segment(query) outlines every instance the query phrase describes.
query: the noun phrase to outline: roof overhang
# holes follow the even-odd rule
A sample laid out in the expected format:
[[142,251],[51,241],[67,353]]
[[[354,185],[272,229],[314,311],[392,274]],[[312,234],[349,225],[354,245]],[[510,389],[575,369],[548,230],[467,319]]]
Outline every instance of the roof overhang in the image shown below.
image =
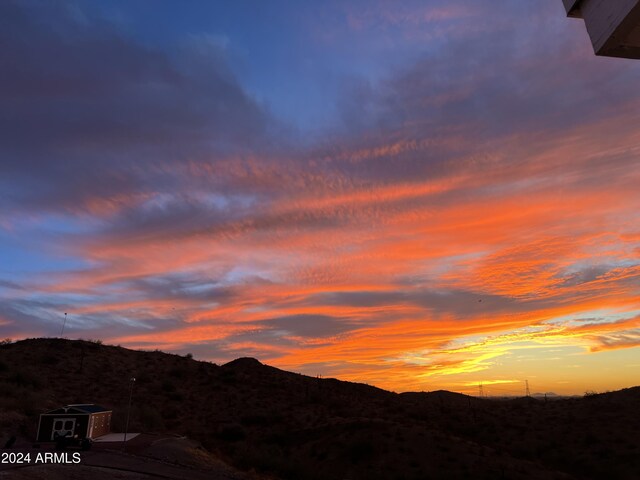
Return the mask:
[[640,0],[562,0],[568,17],[583,18],[596,55],[640,59]]
[[580,9],[580,4],[583,0],[563,0],[564,5],[567,13],[567,16],[577,18],[581,18]]

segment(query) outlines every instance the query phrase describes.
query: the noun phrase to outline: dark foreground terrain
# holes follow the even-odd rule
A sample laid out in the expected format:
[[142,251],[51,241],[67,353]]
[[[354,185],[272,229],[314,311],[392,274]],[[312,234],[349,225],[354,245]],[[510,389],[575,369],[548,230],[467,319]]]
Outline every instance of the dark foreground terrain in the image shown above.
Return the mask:
[[263,365],[254,359],[242,358],[221,366],[161,352],[140,352],[93,342],[56,339],[31,339],[0,346],[0,446],[13,434],[26,443],[34,441],[39,413],[70,403],[97,403],[114,409],[113,430],[123,431],[129,392],[129,377],[136,376],[130,431],[167,435],[184,435],[202,445],[208,452],[241,470],[254,471],[271,478],[328,480],[461,478],[478,479],[640,479],[640,387],[580,398],[546,401],[530,398],[496,401],[443,392],[395,394],[366,385],[304,376]]

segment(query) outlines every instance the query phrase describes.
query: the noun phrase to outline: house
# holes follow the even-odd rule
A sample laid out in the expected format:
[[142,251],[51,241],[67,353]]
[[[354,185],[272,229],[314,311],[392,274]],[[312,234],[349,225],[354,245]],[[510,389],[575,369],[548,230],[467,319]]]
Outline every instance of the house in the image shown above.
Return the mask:
[[596,55],[640,59],[640,0],[563,0],[568,17],[583,18]]
[[93,439],[106,434],[110,432],[112,411],[106,408],[93,404],[72,404],[56,409],[47,412],[40,415],[38,427],[37,438],[37,442],[46,442],[55,441],[58,437],[62,436]]

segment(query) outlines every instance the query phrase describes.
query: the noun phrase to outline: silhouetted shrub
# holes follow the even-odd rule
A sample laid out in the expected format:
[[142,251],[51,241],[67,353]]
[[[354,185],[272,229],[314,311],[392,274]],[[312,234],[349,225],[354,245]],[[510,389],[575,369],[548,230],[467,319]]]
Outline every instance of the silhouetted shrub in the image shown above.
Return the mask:
[[229,370],[223,370],[221,373],[220,377],[222,382],[227,384],[230,385],[235,385],[237,382],[236,372]]
[[265,425],[269,423],[269,419],[267,416],[259,414],[251,414],[242,416],[240,420],[241,424],[246,426]]
[[374,455],[375,449],[371,441],[367,439],[362,439],[356,441],[347,447],[347,453],[349,460],[353,463],[358,463],[362,461],[368,460]]
[[180,413],[179,409],[174,406],[170,406],[165,409],[164,416],[164,418],[170,420],[175,420],[179,418]]
[[41,355],[39,359],[39,363],[45,365],[57,365],[61,360],[61,359],[58,355],[51,353],[45,353]]
[[28,416],[39,413],[39,406],[41,402],[41,395],[26,387],[19,387],[12,384],[4,383],[0,383],[0,412],[7,411],[14,411],[22,413]]
[[19,387],[26,386],[31,386],[37,389],[41,388],[41,379],[29,372],[18,370],[9,376],[9,381]]
[[170,392],[168,396],[170,400],[174,401],[181,402],[184,400],[184,396],[182,393],[175,391],[177,392]]
[[170,381],[168,380],[166,380],[162,382],[162,390],[166,392],[173,392],[176,390],[176,386]]
[[583,444],[589,446],[598,443],[598,437],[592,432],[588,432],[583,439]]
[[265,443],[276,445],[280,447],[286,447],[292,443],[291,439],[287,433],[282,431],[280,431],[271,433],[265,437]]
[[175,378],[183,378],[188,373],[184,368],[176,367],[169,370],[169,375]]
[[241,425],[235,424],[223,425],[219,430],[218,437],[222,440],[232,442],[243,440],[246,436],[245,431]]
[[148,406],[143,406],[139,408],[138,413],[140,423],[146,431],[155,431],[160,430],[164,427],[164,423],[161,415],[158,409]]

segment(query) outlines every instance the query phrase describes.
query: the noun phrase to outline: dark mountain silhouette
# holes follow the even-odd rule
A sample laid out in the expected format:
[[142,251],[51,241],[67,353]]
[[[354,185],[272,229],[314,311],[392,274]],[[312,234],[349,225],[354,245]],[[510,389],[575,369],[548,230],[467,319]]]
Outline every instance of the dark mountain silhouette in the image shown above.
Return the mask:
[[31,339],[0,346],[0,443],[17,434],[31,439],[36,433],[38,413],[64,404],[92,402],[113,408],[113,430],[123,430],[131,376],[135,377],[130,431],[152,432],[185,435],[201,443],[210,452],[241,469],[254,470],[284,479],[391,479],[464,478],[483,479],[640,478],[640,387],[597,395],[549,401],[528,398],[500,401],[480,399],[446,391],[395,394],[369,385],[310,377],[269,367],[252,358],[241,358],[221,366],[167,353],[135,351],[88,341],[56,339]]
[[261,363],[261,362],[254,358],[248,357],[242,357],[229,362],[223,365],[224,368],[241,369],[259,369],[266,366]]

